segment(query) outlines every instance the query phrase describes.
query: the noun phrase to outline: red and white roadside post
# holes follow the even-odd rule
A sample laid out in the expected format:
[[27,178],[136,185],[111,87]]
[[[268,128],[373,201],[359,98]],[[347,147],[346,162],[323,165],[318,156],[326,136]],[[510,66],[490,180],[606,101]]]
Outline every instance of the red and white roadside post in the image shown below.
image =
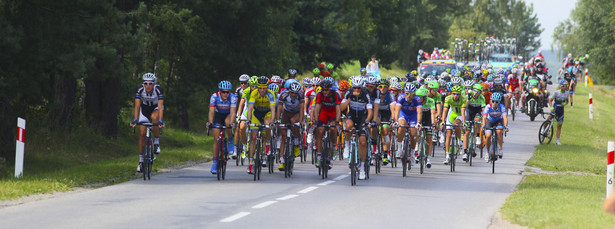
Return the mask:
[[592,120],[593,120],[593,102],[592,93],[589,93],[589,119]]
[[607,167],[606,188],[606,198],[607,198],[612,194],[613,190],[613,181],[614,171],[615,151],[614,153],[615,147],[615,142],[613,141],[608,141],[607,148]]
[[23,175],[24,152],[25,144],[25,134],[26,120],[21,118],[18,118],[17,123],[16,145],[15,169],[15,177],[17,178]]
[[586,88],[588,85],[588,71],[586,71],[584,77],[584,82]]

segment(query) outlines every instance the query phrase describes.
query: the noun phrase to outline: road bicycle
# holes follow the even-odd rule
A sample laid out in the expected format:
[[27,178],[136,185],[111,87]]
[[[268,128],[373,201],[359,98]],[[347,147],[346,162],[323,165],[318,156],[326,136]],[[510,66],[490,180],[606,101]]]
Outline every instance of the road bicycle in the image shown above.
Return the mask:
[[[495,162],[499,159],[497,158],[502,158],[501,154],[500,156],[496,155],[498,143],[498,136],[497,131],[496,133],[497,128],[496,126],[489,128],[485,130],[491,130],[492,133],[490,139],[487,140],[490,141],[489,154],[487,155],[492,166],[492,174],[494,174],[495,170]],[[504,132],[504,136],[507,134],[506,130],[501,130]]]
[[[451,139],[449,143],[449,150],[452,152],[449,152],[449,158],[448,163],[450,167],[450,172],[455,172],[456,161],[457,155],[458,157],[460,147],[456,135],[456,128],[459,127],[464,127],[464,125],[448,124],[444,124],[445,127],[449,126],[453,127],[452,130]],[[462,132],[464,132],[463,129]]]
[[[225,135],[226,129],[233,128],[231,127],[223,126],[219,125],[215,125],[212,127],[208,126],[207,131],[208,137],[211,128],[215,128],[220,129],[220,133],[217,137],[217,142],[218,144],[216,156],[217,170],[216,174],[218,180],[225,180],[226,169],[227,163],[229,159],[228,148],[228,139]],[[233,134],[230,135],[233,136]]]
[[330,161],[331,163],[331,156],[334,152],[334,149],[331,149],[331,144],[330,146],[331,141],[330,136],[330,128],[337,128],[337,124],[333,124],[335,125],[322,125],[324,126],[321,126],[325,128],[322,145],[322,150],[320,159],[318,167],[319,175],[321,175],[323,179],[327,178],[328,174],[329,166]]
[[[538,137],[540,144],[550,144],[551,141],[554,133],[553,120],[557,120],[558,116],[554,114],[550,114],[551,118],[547,118],[541,125],[539,129],[538,136]],[[543,117],[544,119],[544,115],[543,113]]]
[[295,155],[294,152],[294,147],[292,135],[292,130],[293,124],[280,124],[279,127],[282,128],[286,129],[286,133],[285,140],[284,154],[282,156],[284,159],[284,168],[285,178],[289,178],[291,177],[294,166]]
[[[358,139],[358,135],[362,130],[354,128],[350,129],[352,130],[344,130],[342,131],[348,134],[351,134],[350,143],[349,155],[348,160],[350,171],[351,182],[351,186],[357,185],[356,184],[358,177],[360,161],[358,146],[357,139]],[[365,130],[364,129],[362,128],[364,132]]]
[[249,127],[255,127],[258,129],[257,132],[256,142],[253,144],[256,144],[255,150],[253,172],[252,170],[254,177],[254,181],[259,180],[260,180],[262,167],[262,165],[261,167],[262,161],[266,160],[266,155],[263,155],[263,150],[264,146],[262,132],[270,128],[270,126],[269,125],[257,124],[249,124]]
[[409,162],[408,156],[413,150],[410,146],[410,133],[409,129],[411,128],[415,128],[415,127],[407,125],[403,125],[405,126],[398,126],[398,128],[405,128],[405,134],[401,150],[402,154],[401,158],[402,166],[402,175],[404,178],[407,174],[407,170],[411,170],[411,164],[413,164]]
[[[136,124],[146,127],[145,143],[143,152],[143,162],[140,162],[140,170],[143,175],[143,180],[147,180],[151,179],[151,176],[153,164],[156,158],[153,152],[155,152],[152,135],[153,126],[158,125],[153,123],[147,122],[140,122]],[[133,133],[136,131],[133,127]],[[162,131],[159,133],[162,134]]]

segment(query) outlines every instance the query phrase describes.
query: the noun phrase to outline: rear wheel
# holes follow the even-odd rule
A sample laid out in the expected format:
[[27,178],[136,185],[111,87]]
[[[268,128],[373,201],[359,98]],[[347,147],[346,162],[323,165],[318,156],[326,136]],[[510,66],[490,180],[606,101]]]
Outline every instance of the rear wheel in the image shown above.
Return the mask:
[[545,144],[549,144],[552,139],[553,133],[553,126],[551,125],[551,121],[548,120],[543,122],[539,130],[538,136],[540,144],[547,143]]
[[356,185],[357,177],[357,170],[355,149],[353,144],[351,147],[349,157],[349,167],[351,171],[351,184],[352,186]]
[[408,156],[407,152],[406,152],[409,146],[409,143],[407,138],[406,138],[402,147],[402,155],[401,159],[402,163],[402,176],[405,177],[407,172],[408,164]]

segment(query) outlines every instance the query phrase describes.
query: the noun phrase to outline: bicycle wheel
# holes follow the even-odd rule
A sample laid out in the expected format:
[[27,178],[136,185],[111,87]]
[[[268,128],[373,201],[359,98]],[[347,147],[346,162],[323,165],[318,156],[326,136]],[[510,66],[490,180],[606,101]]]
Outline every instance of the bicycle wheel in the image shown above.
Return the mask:
[[145,150],[143,157],[144,157],[144,162],[142,166],[141,167],[143,174],[144,181],[148,179],[149,170],[150,166],[149,167],[150,163],[151,145],[151,139],[146,139]]
[[552,139],[553,133],[553,129],[552,122],[549,120],[545,120],[541,125],[538,136],[540,144],[542,144],[546,142],[546,144],[549,144]]
[[349,157],[349,167],[351,171],[351,186],[352,186],[356,185],[357,177],[356,157],[356,149],[353,143],[351,146]]
[[511,104],[511,112],[513,122],[515,120],[516,106],[516,100],[514,99],[512,99]]
[[[240,141],[235,145],[236,147],[235,152],[236,158],[235,156],[236,166],[239,166],[241,159],[243,150],[242,147],[241,141]],[[243,166],[243,163],[242,164]]]
[[455,161],[456,151],[455,153],[456,148],[456,144],[457,140],[455,136],[455,134],[454,132],[451,136],[451,138],[449,148],[450,152],[449,156],[449,160],[450,172],[454,172],[455,170]]
[[422,133],[419,142],[419,160],[420,174],[423,174],[425,165],[425,160],[426,162],[425,155],[425,139]]
[[491,150],[490,154],[492,166],[492,174],[494,174],[495,168],[495,162],[497,159],[496,153],[495,153],[497,149],[497,135],[496,133],[492,133],[491,142]]
[[284,160],[284,172],[285,178],[289,178],[290,176],[290,169],[291,171],[290,164],[290,151],[293,147],[292,146],[291,142],[289,142],[289,138],[286,138],[285,151],[283,156]]
[[[322,172],[321,177],[322,175],[322,179],[323,179],[327,178],[329,155],[330,147],[329,143],[330,144],[329,134],[325,133],[325,137],[322,143],[322,149],[320,164],[320,168]],[[324,131],[327,132],[328,132],[328,130]]]
[[401,157],[402,165],[402,176],[405,177],[407,172],[408,162],[408,157],[407,152],[406,152],[409,146],[409,141],[407,137],[406,137],[403,144],[402,149],[402,159]]
[[260,168],[261,168],[261,148],[260,139],[257,139],[254,158],[253,161],[254,163],[253,168],[253,172],[254,180],[255,182],[258,178],[259,179],[258,173]]
[[470,134],[468,138],[468,157],[469,165],[472,166],[472,162],[475,152],[475,140],[474,127],[472,127],[472,131],[470,131]]
[[222,160],[224,153],[224,144],[223,140],[219,139],[218,142],[217,158],[216,160],[217,166],[216,170],[217,179],[220,180],[221,180],[222,176],[221,172],[222,168],[223,158]]

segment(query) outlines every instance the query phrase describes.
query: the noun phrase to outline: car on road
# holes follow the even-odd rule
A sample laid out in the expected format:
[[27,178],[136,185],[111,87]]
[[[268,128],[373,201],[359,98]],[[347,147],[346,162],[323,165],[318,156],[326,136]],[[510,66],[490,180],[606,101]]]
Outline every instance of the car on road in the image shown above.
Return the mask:
[[424,74],[431,74],[433,70],[437,70],[436,71],[439,76],[441,73],[446,71],[446,69],[455,70],[458,68],[455,60],[449,59],[451,60],[428,60],[421,63],[418,69],[418,75],[421,76]]

